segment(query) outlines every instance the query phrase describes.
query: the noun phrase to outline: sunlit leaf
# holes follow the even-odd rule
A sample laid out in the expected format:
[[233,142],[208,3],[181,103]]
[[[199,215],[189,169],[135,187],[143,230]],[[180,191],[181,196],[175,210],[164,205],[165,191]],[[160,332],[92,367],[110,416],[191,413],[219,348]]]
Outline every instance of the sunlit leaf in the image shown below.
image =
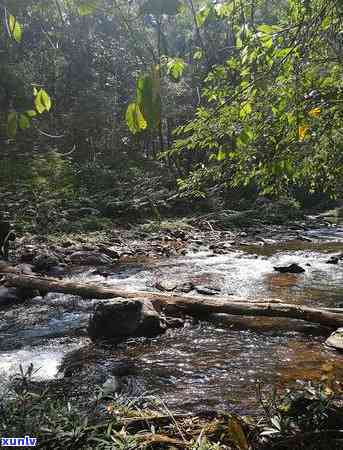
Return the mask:
[[308,125],[301,125],[303,126],[299,126],[298,133],[299,137],[299,141],[302,142],[304,141],[307,134],[309,130],[310,129]]
[[126,112],[126,121],[129,128],[131,132],[135,134],[144,130],[147,128],[147,123],[137,103],[135,102],[129,105]]
[[217,152],[216,159],[219,161],[223,161],[226,157],[226,153],[225,151],[221,149],[218,153]]
[[196,16],[197,25],[200,27],[204,25],[209,16],[211,11],[211,7],[209,6],[203,6],[200,10]]
[[41,114],[45,111],[49,111],[51,108],[52,104],[50,96],[47,93],[44,89],[40,89],[37,93],[35,97],[35,106],[38,113]]
[[21,25],[13,15],[9,15],[8,20],[8,26],[12,37],[16,42],[20,43],[22,38],[22,29]]
[[240,117],[241,119],[245,119],[247,115],[249,115],[252,111],[252,107],[250,103],[248,102],[244,102],[240,110]]
[[234,10],[235,5],[233,1],[229,3],[224,3],[216,4],[215,6],[215,10],[217,14],[220,18],[229,17],[232,13]]
[[167,68],[168,74],[173,81],[176,82],[180,81],[181,78],[186,65],[182,58],[175,58],[174,59],[170,59],[167,64]]
[[140,77],[137,82],[136,93],[136,102],[144,118],[147,123],[147,127],[152,128],[157,128],[160,122],[160,95],[159,80],[158,71],[156,71],[155,75],[146,74]]
[[38,113],[34,110],[29,110],[25,112],[26,115],[31,118],[36,116],[37,114]]
[[313,118],[317,118],[320,117],[321,113],[321,108],[317,107],[312,109],[308,112],[308,115]]
[[262,24],[257,27],[258,31],[265,34],[272,34],[278,31],[280,31],[280,27],[274,25]]

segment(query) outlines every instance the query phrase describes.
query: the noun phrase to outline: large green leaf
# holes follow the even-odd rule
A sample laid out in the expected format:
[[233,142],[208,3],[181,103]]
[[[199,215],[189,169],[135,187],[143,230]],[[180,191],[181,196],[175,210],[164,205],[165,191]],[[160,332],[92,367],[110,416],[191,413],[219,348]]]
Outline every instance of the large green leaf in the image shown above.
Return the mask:
[[180,81],[181,78],[186,65],[183,59],[179,58],[173,58],[175,59],[170,59],[167,64],[167,68],[168,74],[172,80],[176,82]]
[[36,94],[35,99],[35,105],[37,112],[41,114],[45,111],[49,111],[51,109],[52,103],[50,96],[47,93],[44,89],[40,89]]
[[20,43],[22,38],[22,28],[20,24],[17,20],[13,15],[9,15],[8,20],[8,26],[12,37],[16,42]]
[[147,74],[140,77],[137,82],[136,93],[136,100],[140,110],[142,113],[146,121],[149,128],[155,128],[159,126],[160,120],[160,98],[158,80],[154,77]]
[[144,14],[151,14],[157,16],[164,15],[162,14],[169,15],[177,15],[178,9],[181,4],[180,0],[148,0],[144,2],[144,3],[141,9]]
[[15,138],[18,128],[18,116],[17,112],[11,112],[8,114],[7,121],[7,133],[10,138]]
[[147,128],[147,123],[137,103],[133,101],[128,107],[126,113],[126,121],[129,128],[131,132],[135,134],[144,130]]

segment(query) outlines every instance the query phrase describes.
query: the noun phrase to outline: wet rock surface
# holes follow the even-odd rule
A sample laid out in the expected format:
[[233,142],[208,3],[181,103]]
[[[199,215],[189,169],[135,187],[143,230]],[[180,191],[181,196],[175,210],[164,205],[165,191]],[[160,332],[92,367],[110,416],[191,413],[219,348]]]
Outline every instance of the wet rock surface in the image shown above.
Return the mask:
[[295,263],[293,263],[287,266],[275,266],[274,269],[275,270],[281,273],[291,273],[296,274],[303,273],[306,271],[302,267]]
[[165,332],[166,328],[160,316],[149,301],[129,300],[116,300],[103,301],[97,306],[93,316],[90,319],[88,330],[89,336],[93,339],[107,339],[119,341],[131,337],[153,337]]

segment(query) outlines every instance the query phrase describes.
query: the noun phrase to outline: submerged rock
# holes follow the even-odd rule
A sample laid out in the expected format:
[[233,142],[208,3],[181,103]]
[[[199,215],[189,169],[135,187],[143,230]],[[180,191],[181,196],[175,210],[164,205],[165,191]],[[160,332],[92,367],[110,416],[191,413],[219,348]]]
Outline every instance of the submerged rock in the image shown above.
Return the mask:
[[295,263],[293,263],[288,266],[284,266],[274,267],[274,271],[275,270],[281,273],[294,273],[292,274],[304,273],[305,271],[305,269]]
[[343,350],[343,328],[339,328],[333,333],[332,333],[326,341],[325,343],[329,346],[340,350]]
[[116,300],[101,302],[97,307],[93,315],[90,319],[88,329],[89,336],[93,339],[109,339],[119,341],[129,337],[153,337],[163,333],[166,329],[166,327],[157,311],[156,311],[151,302],[147,301],[131,300]]

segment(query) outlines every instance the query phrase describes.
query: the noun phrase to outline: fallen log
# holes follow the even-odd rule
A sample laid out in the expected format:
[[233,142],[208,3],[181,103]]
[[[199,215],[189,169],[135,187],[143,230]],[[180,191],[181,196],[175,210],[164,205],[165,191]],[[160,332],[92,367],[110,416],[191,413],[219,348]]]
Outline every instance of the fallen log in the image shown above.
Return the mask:
[[343,318],[342,309],[335,309],[315,308],[290,304],[284,304],[277,300],[271,300],[245,301],[237,297],[214,297],[210,299],[202,297],[194,297],[182,295],[136,291],[129,291],[112,287],[104,286],[93,283],[83,283],[18,274],[0,273],[3,277],[3,281],[8,286],[29,288],[49,292],[56,292],[75,295],[88,299],[102,299],[119,298],[143,300],[150,300],[158,310],[162,310],[169,314],[176,312],[195,316],[222,313],[235,315],[250,316],[282,317],[302,320],[334,328],[343,327]]

